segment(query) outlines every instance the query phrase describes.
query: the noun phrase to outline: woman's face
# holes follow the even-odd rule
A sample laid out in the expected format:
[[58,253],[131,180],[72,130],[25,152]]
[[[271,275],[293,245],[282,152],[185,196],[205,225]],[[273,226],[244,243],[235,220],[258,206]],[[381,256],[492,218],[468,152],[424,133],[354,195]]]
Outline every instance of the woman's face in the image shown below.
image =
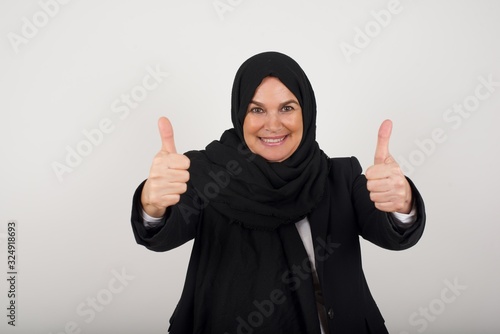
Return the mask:
[[251,151],[256,154],[271,162],[280,162],[285,160],[293,154],[300,144],[303,134],[303,125],[302,110],[296,97],[278,78],[272,77],[266,77],[257,88],[253,97],[248,106],[243,125],[244,140]]

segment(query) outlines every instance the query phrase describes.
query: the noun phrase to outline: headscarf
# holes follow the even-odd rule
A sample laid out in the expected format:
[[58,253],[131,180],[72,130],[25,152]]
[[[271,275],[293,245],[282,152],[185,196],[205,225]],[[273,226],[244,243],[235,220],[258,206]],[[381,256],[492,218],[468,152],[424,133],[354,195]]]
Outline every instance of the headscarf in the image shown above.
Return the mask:
[[[328,170],[326,156],[320,149],[315,139],[316,123],[316,102],[312,87],[306,75],[297,62],[288,56],[277,52],[264,52],[251,57],[242,64],[236,74],[233,84],[231,102],[231,116],[233,128],[224,132],[219,141],[214,141],[207,146],[203,154],[187,154],[193,162],[190,169],[191,181],[204,201],[213,206],[224,215],[248,228],[272,230],[283,224],[297,222],[311,212],[320,200],[324,192],[325,182]],[[267,76],[276,77],[294,94],[302,108],[303,136],[300,144],[294,153],[287,159],[281,162],[269,162],[260,156],[253,154],[245,143],[243,135],[243,125],[249,103],[253,97],[256,89]]]
[[[325,193],[328,160],[315,141],[316,104],[314,94],[308,79],[298,64],[288,56],[275,52],[267,52],[253,56],[242,64],[235,77],[232,93],[231,116],[234,127],[224,132],[220,140],[211,142],[205,150],[186,152],[191,162],[190,169],[189,193],[194,202],[184,201],[204,208],[197,230],[185,288],[172,320],[171,333],[216,333],[232,332],[243,318],[255,312],[255,302],[268,299],[272,291],[282,292],[282,303],[272,306],[272,315],[263,319],[259,332],[265,328],[265,333],[320,333],[312,275],[308,274],[299,278],[295,270],[303,266],[308,256],[294,223],[308,215],[319,203]],[[303,137],[296,151],[287,159],[281,162],[269,162],[260,156],[252,153],[244,142],[243,126],[248,104],[264,78],[269,76],[277,77],[295,96],[302,107],[303,119]],[[188,216],[193,208],[183,208]]]

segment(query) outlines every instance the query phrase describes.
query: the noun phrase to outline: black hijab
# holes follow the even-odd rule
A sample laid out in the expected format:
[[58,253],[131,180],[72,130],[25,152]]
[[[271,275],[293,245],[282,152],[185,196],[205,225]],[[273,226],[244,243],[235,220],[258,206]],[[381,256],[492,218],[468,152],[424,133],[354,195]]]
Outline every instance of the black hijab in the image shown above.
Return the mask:
[[[295,334],[300,333],[320,333],[312,275],[298,276],[295,268],[302,268],[308,256],[294,223],[308,215],[319,203],[325,191],[328,168],[327,158],[315,141],[316,104],[314,94],[308,79],[298,64],[288,56],[275,52],[265,52],[252,57],[242,64],[235,77],[232,93],[232,105],[231,112],[234,128],[224,132],[220,140],[211,142],[205,150],[186,152],[191,161],[190,172],[190,186],[201,200],[196,202],[204,208],[202,219],[198,224],[194,246],[183,295],[172,319],[171,333],[229,333],[236,328],[238,318],[253,315],[256,307],[252,301],[268,300],[271,291],[279,291],[282,295],[282,303],[274,305],[272,315],[263,319],[258,332]],[[303,137],[297,150],[287,159],[281,162],[271,163],[250,151],[244,141],[242,128],[248,105],[260,83],[267,76],[277,77],[295,96],[302,107],[303,119]]]
[[[292,58],[277,52],[266,52],[255,55],[244,62],[237,72],[233,83],[231,105],[231,117],[234,128],[224,132],[220,140],[212,142],[206,148],[204,157],[190,169],[192,183],[201,194],[204,200],[209,202],[221,213],[248,228],[272,230],[283,224],[297,222],[312,211],[323,195],[328,168],[326,155],[321,151],[315,139],[316,121],[316,102],[312,87],[306,75],[298,64]],[[285,161],[277,163],[271,163],[250,151],[245,143],[243,135],[243,123],[247,112],[247,108],[257,88],[264,78],[269,76],[276,77],[294,94],[302,108],[303,117],[303,137],[297,150]],[[199,156],[190,156],[191,159],[199,159]],[[215,182],[219,187],[213,187]]]

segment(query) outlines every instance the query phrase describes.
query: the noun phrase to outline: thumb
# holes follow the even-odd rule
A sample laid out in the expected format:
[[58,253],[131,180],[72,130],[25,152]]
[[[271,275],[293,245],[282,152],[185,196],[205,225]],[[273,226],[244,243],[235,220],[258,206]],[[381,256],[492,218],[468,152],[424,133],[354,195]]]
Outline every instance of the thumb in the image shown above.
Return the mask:
[[389,150],[389,142],[391,134],[392,128],[392,121],[387,119],[381,125],[379,129],[378,135],[378,139],[374,159],[374,164],[383,164],[390,155]]
[[165,151],[169,153],[177,153],[175,146],[173,128],[171,123],[168,118],[164,117],[161,117],[158,121],[158,126],[162,144],[162,146],[161,150]]

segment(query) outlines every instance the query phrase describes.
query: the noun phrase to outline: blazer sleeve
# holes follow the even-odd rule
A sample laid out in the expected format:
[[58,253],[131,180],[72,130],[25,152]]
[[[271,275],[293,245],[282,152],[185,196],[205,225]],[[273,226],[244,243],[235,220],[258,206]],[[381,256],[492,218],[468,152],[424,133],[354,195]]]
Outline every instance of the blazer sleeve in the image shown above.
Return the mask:
[[181,195],[180,201],[175,205],[168,208],[162,220],[162,222],[158,227],[148,228],[145,227],[142,215],[141,194],[145,181],[143,181],[136,190],[133,198],[131,218],[132,228],[136,242],[153,251],[166,251],[177,247],[194,238],[196,234],[198,224],[201,218],[203,206],[199,197],[189,183],[187,192]]
[[353,180],[351,193],[352,195],[352,201],[356,214],[360,235],[365,239],[384,248],[392,250],[401,250],[409,248],[416,244],[423,234],[426,218],[425,207],[422,197],[413,182],[407,178],[412,190],[412,197],[415,202],[417,214],[417,218],[415,222],[408,227],[398,224],[394,219],[390,213],[384,212],[377,209],[370,198],[365,175],[361,174],[362,170],[360,163],[355,157],[351,157],[351,164]]

